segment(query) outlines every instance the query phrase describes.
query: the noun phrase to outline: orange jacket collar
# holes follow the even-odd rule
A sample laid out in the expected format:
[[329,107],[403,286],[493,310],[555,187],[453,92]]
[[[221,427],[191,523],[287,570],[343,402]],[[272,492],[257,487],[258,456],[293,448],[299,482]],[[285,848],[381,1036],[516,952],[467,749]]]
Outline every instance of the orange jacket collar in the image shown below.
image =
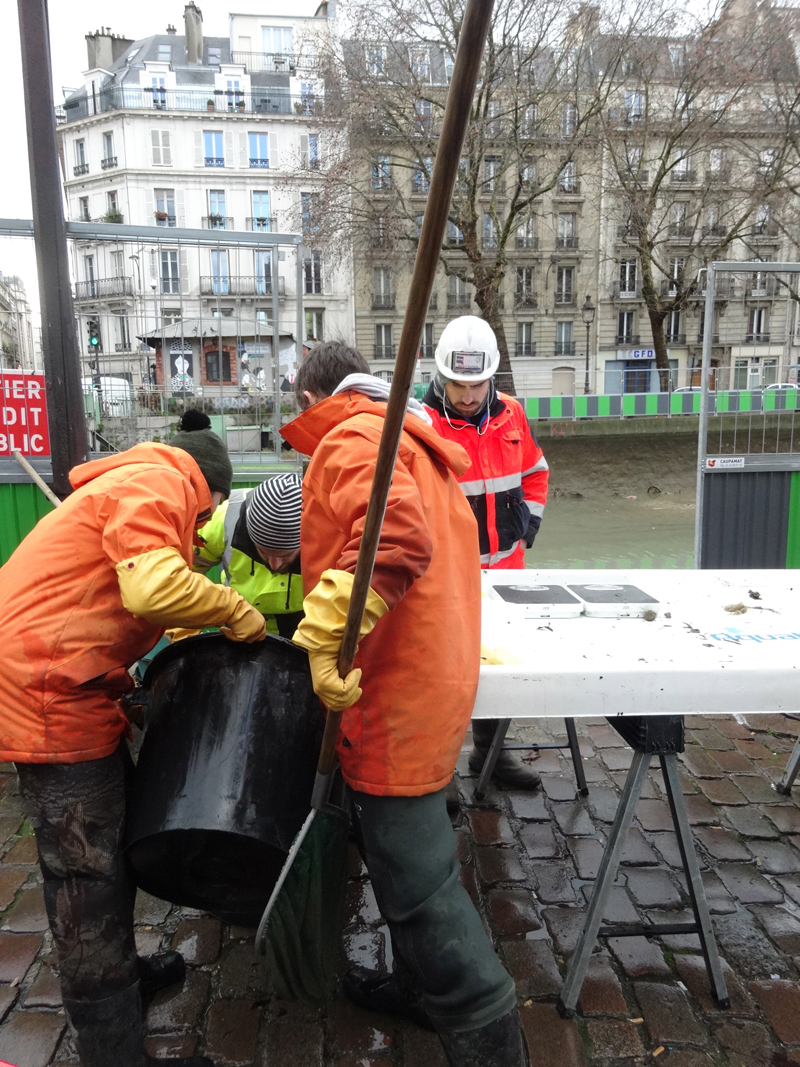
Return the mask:
[[212,504],[211,495],[207,482],[195,460],[190,454],[182,449],[159,443],[146,442],[119,453],[114,453],[78,466],[69,471],[69,478],[73,488],[77,489],[109,471],[131,464],[153,464],[170,466],[180,471],[191,483],[197,497],[198,505],[197,521],[200,526],[210,518]]
[[[291,447],[303,454],[311,456],[322,439],[335,427],[356,415],[364,413],[384,417],[387,405],[372,400],[363,394],[353,391],[331,396],[307,409],[281,430],[281,434]],[[465,473],[471,462],[466,452],[461,445],[445,440],[438,435],[435,429],[416,416],[407,414],[404,423],[404,430],[423,444],[458,477]]]

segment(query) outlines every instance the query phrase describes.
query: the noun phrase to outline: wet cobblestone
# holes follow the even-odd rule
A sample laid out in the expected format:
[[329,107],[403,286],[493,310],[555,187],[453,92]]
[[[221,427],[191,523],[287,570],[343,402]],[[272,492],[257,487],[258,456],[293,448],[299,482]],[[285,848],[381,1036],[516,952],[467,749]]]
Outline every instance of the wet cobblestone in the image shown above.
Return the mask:
[[[517,985],[521,1015],[533,1067],[776,1067],[800,1064],[800,784],[787,799],[773,790],[800,726],[796,720],[773,716],[692,719],[679,769],[731,1001],[730,1011],[719,1011],[713,1003],[697,936],[610,937],[596,946],[575,1019],[563,1020],[554,1007],[580,929],[631,755],[617,733],[601,719],[577,722],[590,796],[578,797],[568,753],[550,749],[535,764],[544,788],[534,796],[490,787],[482,803],[474,799],[475,780],[461,757],[457,778],[463,806],[455,821],[462,878]],[[166,990],[151,1003],[146,1020],[150,1055],[205,1054],[222,1067],[445,1067],[437,1037],[404,1022],[364,1012],[337,996],[325,1009],[280,1001],[272,992],[253,950],[253,932],[139,893],[136,908],[137,945],[142,953],[176,946],[188,960],[184,989]],[[50,934],[46,928],[34,840],[21,815],[14,768],[0,765],[0,1057],[23,1067],[78,1067],[62,1009]],[[681,922],[691,918],[680,858],[659,770],[652,767],[606,910],[604,922]],[[363,866],[353,849],[343,953],[353,962],[382,967],[391,957],[391,947]],[[514,724],[519,741],[553,741],[558,735],[559,721]]]

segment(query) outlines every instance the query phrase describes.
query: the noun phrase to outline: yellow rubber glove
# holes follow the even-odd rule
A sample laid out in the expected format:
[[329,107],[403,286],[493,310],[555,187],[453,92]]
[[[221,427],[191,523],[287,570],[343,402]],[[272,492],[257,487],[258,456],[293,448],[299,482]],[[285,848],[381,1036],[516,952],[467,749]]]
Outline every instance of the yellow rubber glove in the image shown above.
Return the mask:
[[266,638],[265,618],[232,588],[212,583],[204,576],[192,572],[176,548],[168,547],[151,551],[122,561],[116,567],[123,604],[134,615],[165,628],[199,628],[218,625],[225,636],[232,640],[249,643]]
[[[324,571],[318,584],[304,600],[304,616],[293,637],[293,642],[308,650],[314,690],[329,710],[340,712],[353,705],[360,699],[362,691],[359,687],[362,670],[353,668],[344,680],[339,676],[337,662],[349,606],[354,577],[352,573],[331,569]],[[379,619],[388,611],[388,607],[379,595],[370,588],[360,631],[360,639],[370,633]]]

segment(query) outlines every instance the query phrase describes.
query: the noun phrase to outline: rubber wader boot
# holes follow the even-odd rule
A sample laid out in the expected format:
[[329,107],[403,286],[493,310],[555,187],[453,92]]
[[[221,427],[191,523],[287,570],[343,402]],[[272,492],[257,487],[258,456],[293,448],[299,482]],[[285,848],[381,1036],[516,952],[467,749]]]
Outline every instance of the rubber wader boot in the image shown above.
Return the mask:
[[343,979],[342,990],[352,1002],[365,1009],[385,1014],[396,1015],[409,1019],[421,1027],[430,1030],[434,1028],[418,997],[403,981],[396,971],[391,973],[372,970],[361,966],[355,966],[346,973]]
[[141,993],[143,1004],[147,1005],[159,991],[184,981],[186,973],[186,966],[183,957],[176,951],[169,950],[144,957],[138,957],[137,963]]
[[450,1067],[529,1067],[529,1057],[516,1007],[499,1019],[483,1027],[460,1032],[440,1032],[440,1036]]
[[[541,778],[518,757],[504,748],[500,753],[492,775],[493,780],[512,788],[533,791],[540,787]],[[468,767],[475,773],[481,772],[497,728],[497,722],[493,720],[473,720],[472,724],[473,742],[474,746],[468,760]]]
[[214,1067],[212,1061],[204,1057],[174,1058],[152,1058],[144,1051],[143,1020],[140,987],[138,982],[126,989],[102,1000],[64,1000],[64,1007],[68,1018],[76,1033],[76,1043],[81,1067],[150,1067],[154,1065],[170,1065],[174,1067]]

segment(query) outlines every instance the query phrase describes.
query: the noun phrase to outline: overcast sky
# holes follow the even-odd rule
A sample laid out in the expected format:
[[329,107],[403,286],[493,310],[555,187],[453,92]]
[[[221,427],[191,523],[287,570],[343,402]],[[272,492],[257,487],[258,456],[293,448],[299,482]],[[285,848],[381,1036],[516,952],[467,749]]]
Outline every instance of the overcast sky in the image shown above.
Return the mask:
[[[82,74],[87,64],[85,34],[107,25],[112,32],[134,39],[165,32],[168,23],[174,24],[179,34],[183,33],[183,0],[143,0],[124,4],[116,0],[49,0],[54,96],[57,103],[63,100],[62,87],[78,87],[82,82]],[[1,217],[31,219],[31,207],[17,4],[7,0],[0,4],[0,39],[4,41],[5,97],[3,124],[6,131],[6,144],[12,148],[0,172]],[[204,33],[208,36],[228,36],[228,12],[233,9],[239,13],[287,14],[287,3],[280,0],[235,0],[233,7],[219,0],[198,0],[204,19]],[[0,273],[17,274],[23,279],[32,302],[37,305],[36,267],[32,241],[0,237]],[[291,14],[313,16],[318,0],[291,0]]]

